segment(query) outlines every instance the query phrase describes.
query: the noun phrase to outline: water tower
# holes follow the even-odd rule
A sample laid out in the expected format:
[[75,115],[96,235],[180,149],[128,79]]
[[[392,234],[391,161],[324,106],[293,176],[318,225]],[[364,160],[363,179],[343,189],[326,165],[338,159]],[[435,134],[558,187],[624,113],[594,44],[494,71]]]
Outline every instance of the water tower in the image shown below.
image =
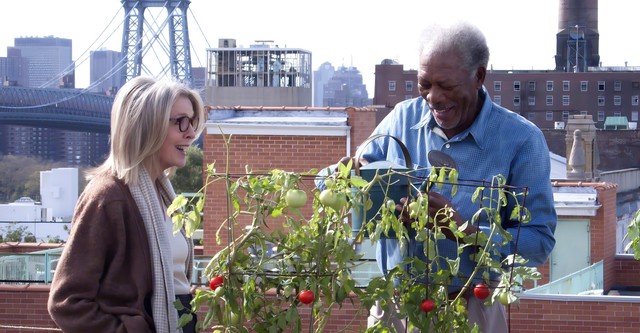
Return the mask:
[[585,72],[589,66],[599,66],[600,57],[599,52],[598,9],[598,0],[560,0],[557,39],[557,51],[555,56],[556,64],[556,70],[568,72]]

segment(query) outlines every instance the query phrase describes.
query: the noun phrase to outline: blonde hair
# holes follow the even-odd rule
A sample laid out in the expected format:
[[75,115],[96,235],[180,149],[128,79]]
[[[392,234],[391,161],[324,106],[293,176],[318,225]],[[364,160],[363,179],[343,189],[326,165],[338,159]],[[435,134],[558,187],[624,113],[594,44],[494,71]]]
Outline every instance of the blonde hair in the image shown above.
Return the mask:
[[[192,104],[197,125],[194,129],[195,133],[194,142],[203,131],[206,120],[203,100],[197,91],[193,90],[183,83],[173,80],[162,81],[147,77],[136,77],[125,84],[116,94],[111,111],[110,152],[104,163],[89,172],[88,179],[100,173],[107,172],[122,180],[127,184],[135,184],[138,178],[139,168],[148,160],[153,168],[157,163],[157,153],[161,147],[168,132],[172,107],[179,97],[187,97]],[[175,167],[163,171],[169,176],[175,172]]]

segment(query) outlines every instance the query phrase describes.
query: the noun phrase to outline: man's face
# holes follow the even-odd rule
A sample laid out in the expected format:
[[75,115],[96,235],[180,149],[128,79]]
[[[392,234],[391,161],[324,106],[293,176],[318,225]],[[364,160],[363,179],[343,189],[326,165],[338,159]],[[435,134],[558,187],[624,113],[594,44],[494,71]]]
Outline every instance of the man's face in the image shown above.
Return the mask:
[[453,52],[444,54],[422,55],[420,59],[420,68],[418,72],[418,82],[420,94],[428,103],[432,113],[438,125],[442,128],[446,135],[450,138],[468,128],[473,122],[479,109],[478,91],[482,86],[486,71],[483,67],[472,73],[465,69],[459,56]]

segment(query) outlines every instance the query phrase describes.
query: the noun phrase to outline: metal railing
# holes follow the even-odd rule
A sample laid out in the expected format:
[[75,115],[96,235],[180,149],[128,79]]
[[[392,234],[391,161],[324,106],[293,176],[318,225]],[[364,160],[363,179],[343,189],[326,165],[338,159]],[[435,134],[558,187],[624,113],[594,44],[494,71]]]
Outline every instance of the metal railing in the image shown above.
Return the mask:
[[540,286],[524,291],[525,294],[553,294],[576,295],[598,295],[602,294],[602,290],[604,285],[603,280],[603,261],[599,261],[599,262],[544,285]]

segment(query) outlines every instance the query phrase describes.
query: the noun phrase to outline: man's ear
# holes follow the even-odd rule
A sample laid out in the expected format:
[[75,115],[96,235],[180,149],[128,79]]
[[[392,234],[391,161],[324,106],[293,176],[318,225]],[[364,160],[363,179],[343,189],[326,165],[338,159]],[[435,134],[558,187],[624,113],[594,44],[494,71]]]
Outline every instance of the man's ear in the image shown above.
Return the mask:
[[486,78],[486,68],[484,67],[478,67],[477,71],[476,69],[475,77],[478,87],[478,89],[480,89],[484,83],[484,82]]

